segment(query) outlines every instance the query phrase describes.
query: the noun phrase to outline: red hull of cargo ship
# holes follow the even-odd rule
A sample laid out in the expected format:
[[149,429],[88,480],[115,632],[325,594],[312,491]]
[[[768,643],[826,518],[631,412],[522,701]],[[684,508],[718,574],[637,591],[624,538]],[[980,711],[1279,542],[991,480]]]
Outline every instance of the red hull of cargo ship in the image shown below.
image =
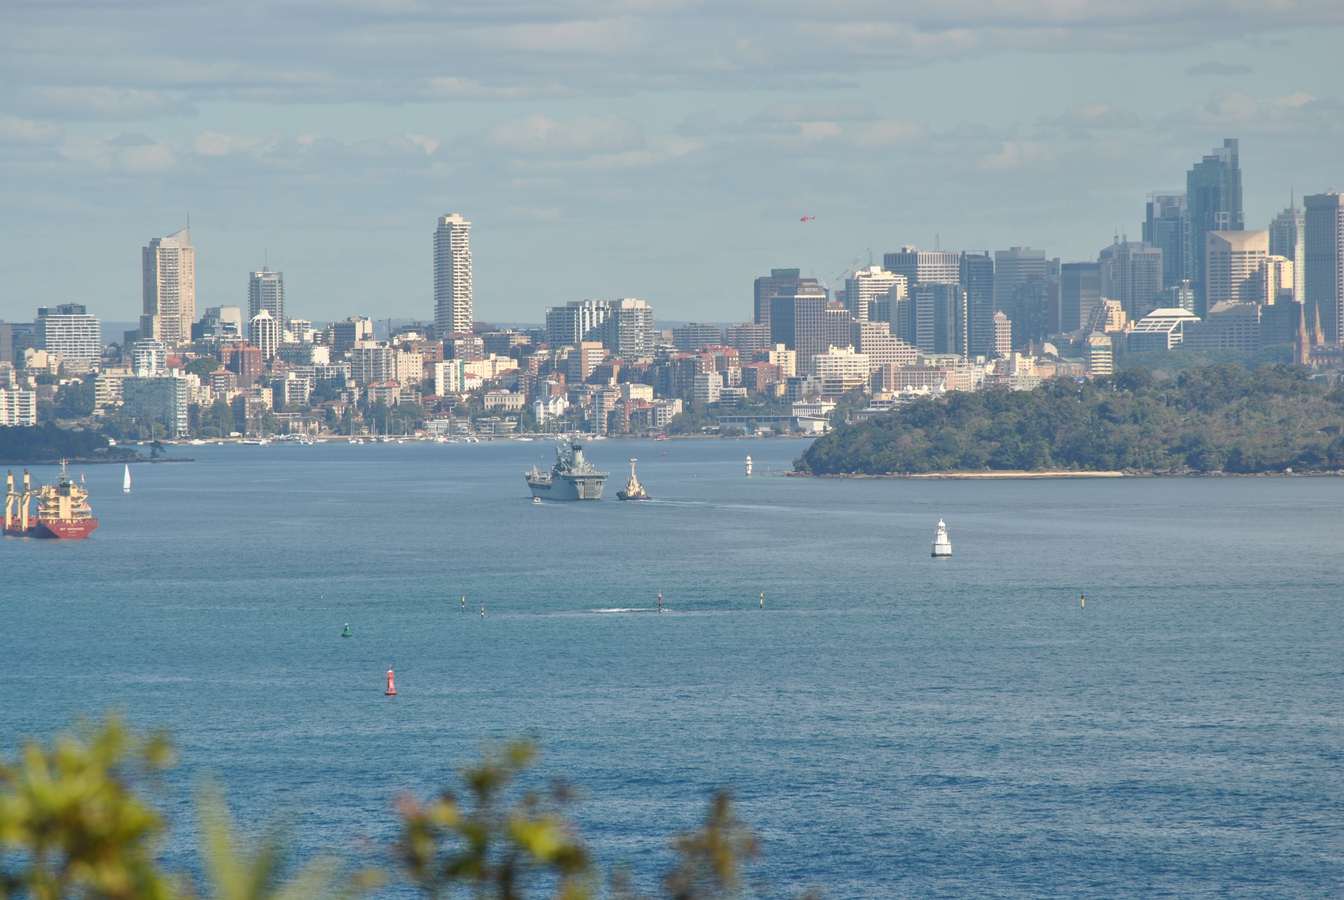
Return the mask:
[[54,539],[81,540],[87,538],[99,525],[97,518],[90,518],[68,522],[32,522],[26,532],[15,525],[3,532],[11,536],[30,537],[42,539]]

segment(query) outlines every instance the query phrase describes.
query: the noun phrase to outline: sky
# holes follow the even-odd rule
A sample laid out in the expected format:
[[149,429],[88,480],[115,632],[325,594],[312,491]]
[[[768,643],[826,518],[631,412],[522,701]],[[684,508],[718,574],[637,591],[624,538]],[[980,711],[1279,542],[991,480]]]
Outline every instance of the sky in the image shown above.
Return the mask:
[[0,16],[0,318],[31,321],[36,305],[80,301],[107,321],[135,320],[141,305],[140,246],[189,222],[197,249],[197,306],[246,305],[247,272],[267,264],[284,272],[290,316],[432,318],[432,237],[436,216],[456,210],[472,220],[476,319],[539,323],[545,307],[587,297],[645,297],[663,320],[740,321],[750,317],[752,278],[772,267],[798,267],[828,283],[902,245],[982,250],[1029,244],[1066,259],[1090,259],[1119,232],[1137,240],[1147,193],[1184,187],[1186,169],[1226,137],[1240,137],[1247,227],[1263,227],[1291,196],[1344,188],[1344,5],[1335,0],[1110,0],[827,0],[288,0],[199,4],[155,0],[3,0]]

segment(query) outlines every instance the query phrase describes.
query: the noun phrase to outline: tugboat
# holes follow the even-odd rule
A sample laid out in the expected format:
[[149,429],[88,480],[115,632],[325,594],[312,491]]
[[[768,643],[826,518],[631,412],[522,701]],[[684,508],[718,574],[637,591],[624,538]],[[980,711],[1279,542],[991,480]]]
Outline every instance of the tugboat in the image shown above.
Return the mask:
[[[22,492],[16,491],[12,472],[7,474],[4,525],[4,534],[42,538],[79,540],[86,538],[100,525],[88,504],[88,492],[69,477],[66,463],[63,459],[57,484],[43,486],[35,492],[32,488],[30,474],[24,470]],[[34,500],[37,507],[35,516],[30,515]]]
[[549,473],[543,473],[534,465],[531,470],[525,473],[525,478],[533,497],[551,500],[575,501],[580,500],[600,500],[608,473],[600,471],[585,459],[581,443],[575,441],[564,441],[557,446],[557,459]]
[[637,458],[630,458],[630,477],[625,488],[617,492],[618,499],[624,501],[638,501],[651,499],[644,487],[637,478],[635,469]]
[[941,518],[937,524],[934,540],[932,546],[931,556],[935,558],[945,558],[952,556],[952,546],[948,534],[946,524]]

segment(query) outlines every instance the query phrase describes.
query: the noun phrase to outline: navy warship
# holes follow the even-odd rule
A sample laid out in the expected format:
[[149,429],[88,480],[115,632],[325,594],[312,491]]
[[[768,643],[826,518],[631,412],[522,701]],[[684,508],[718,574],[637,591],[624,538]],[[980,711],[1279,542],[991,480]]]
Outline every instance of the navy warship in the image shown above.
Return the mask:
[[584,500],[600,500],[608,473],[597,470],[583,455],[582,445],[576,441],[565,441],[557,445],[557,460],[549,473],[543,473],[534,465],[525,475],[525,479],[534,498],[571,501]]

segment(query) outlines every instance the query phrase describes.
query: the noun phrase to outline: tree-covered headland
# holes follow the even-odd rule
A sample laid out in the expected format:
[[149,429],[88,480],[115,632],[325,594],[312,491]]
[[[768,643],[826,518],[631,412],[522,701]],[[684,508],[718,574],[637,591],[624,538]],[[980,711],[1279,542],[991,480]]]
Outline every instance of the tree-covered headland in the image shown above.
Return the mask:
[[1087,382],[1052,381],[1033,391],[993,389],[921,400],[860,423],[843,426],[815,442],[794,465],[799,472],[821,475],[862,474],[866,475],[1025,470],[1120,471],[1172,474],[1225,472],[1243,474],[1277,472],[1317,473],[1344,470],[1344,388],[1312,377],[1304,368],[1268,366],[1252,370],[1230,363],[1183,371],[1163,378],[1141,369]]

